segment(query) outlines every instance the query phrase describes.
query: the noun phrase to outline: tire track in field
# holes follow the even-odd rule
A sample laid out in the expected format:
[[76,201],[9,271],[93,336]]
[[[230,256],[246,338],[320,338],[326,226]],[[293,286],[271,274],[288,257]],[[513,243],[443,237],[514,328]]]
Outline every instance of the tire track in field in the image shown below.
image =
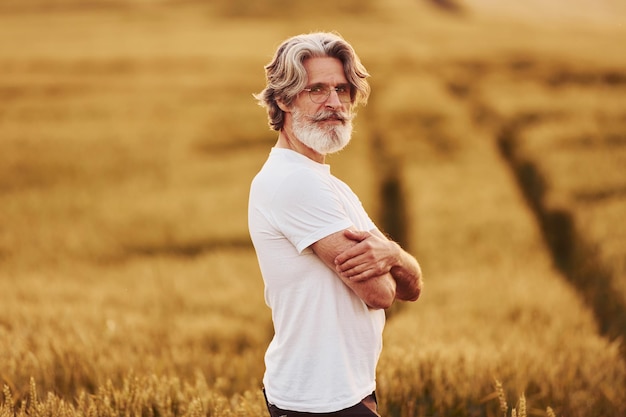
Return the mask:
[[[378,131],[373,131],[368,144],[371,154],[375,156],[376,175],[374,179],[378,201],[378,210],[375,214],[376,222],[382,233],[397,243],[408,252],[413,253],[410,246],[409,227],[410,218],[406,200],[405,182],[403,178],[405,171],[402,161],[387,144],[384,135]],[[388,323],[406,308],[407,303],[401,302],[394,302],[385,312]],[[377,113],[373,112],[370,117]]]
[[[552,208],[546,202],[547,186],[543,174],[535,162],[525,157],[518,151],[517,143],[521,132],[538,119],[535,115],[523,115],[505,122],[496,137],[501,154],[511,169],[524,196],[539,224],[544,238],[556,266],[577,290],[594,313],[601,333],[611,339],[626,340],[626,305],[619,292],[613,289],[612,284],[617,278],[612,270],[602,263],[594,244],[586,239],[584,235],[576,226],[573,213],[565,208]],[[626,346],[622,346],[622,356],[626,358]]]
[[385,142],[380,134],[376,134],[373,138],[372,145],[373,151],[379,159],[377,163],[379,168],[378,185],[378,195],[381,202],[380,206],[379,221],[383,232],[405,249],[410,252],[409,241],[407,234],[409,218],[407,212],[406,203],[404,198],[405,194],[402,176],[403,168],[401,163],[385,146]]
[[[476,62],[453,67],[453,76],[448,81],[449,91],[460,101],[464,103],[477,124],[486,124],[493,129],[493,135],[501,155],[513,174],[521,192],[536,219],[555,265],[572,286],[578,291],[595,316],[601,334],[612,340],[616,339],[626,341],[626,305],[621,294],[613,288],[612,283],[616,281],[615,271],[603,263],[597,249],[598,242],[590,241],[577,226],[571,207],[550,207],[547,201],[548,188],[546,179],[537,162],[519,152],[521,134],[528,128],[553,116],[529,111],[509,118],[500,117],[480,95],[480,84],[489,73],[497,71],[506,73],[514,79],[524,79],[553,88],[573,84],[589,88],[602,87],[616,88],[626,85],[626,73],[609,70],[571,69],[561,64],[543,63],[515,59],[510,62],[494,66],[486,62]],[[622,345],[622,356],[626,358],[626,346]],[[609,140],[617,142],[622,141],[621,136]],[[610,190],[613,195],[622,190]]]
[[191,241],[172,242],[168,242],[161,244],[134,244],[124,245],[122,253],[107,259],[107,262],[117,261],[137,257],[161,257],[184,258],[193,258],[201,256],[211,252],[238,250],[253,251],[253,245],[249,238],[243,236],[226,239],[207,239]]

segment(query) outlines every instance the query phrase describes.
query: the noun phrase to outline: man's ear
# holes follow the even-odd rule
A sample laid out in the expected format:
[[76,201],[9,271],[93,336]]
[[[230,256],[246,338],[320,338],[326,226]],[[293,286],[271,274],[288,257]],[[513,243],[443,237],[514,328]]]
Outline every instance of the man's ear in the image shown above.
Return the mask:
[[276,100],[276,102],[278,106],[282,111],[286,112],[290,112],[289,106],[288,106],[281,100]]

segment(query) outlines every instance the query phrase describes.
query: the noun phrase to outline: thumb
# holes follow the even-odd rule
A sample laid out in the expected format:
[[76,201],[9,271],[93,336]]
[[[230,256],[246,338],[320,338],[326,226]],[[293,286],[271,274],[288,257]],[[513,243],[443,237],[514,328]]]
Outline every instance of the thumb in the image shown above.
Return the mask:
[[370,236],[370,233],[366,231],[357,231],[349,229],[344,230],[344,236],[351,240],[360,242],[366,239]]

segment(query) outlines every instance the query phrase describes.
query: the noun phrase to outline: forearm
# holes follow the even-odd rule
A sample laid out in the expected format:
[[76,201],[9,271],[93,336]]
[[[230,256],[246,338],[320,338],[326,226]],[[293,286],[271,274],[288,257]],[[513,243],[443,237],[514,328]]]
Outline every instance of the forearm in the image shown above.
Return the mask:
[[356,293],[356,295],[364,301],[367,306],[373,309],[385,309],[390,308],[397,296],[396,290],[397,286],[397,282],[390,273],[388,273],[370,279],[365,281],[357,282],[345,278],[340,276],[343,282]]
[[423,284],[421,268],[417,260],[411,255],[405,251],[396,243],[394,243],[397,247],[398,253],[396,263],[391,267],[390,272],[396,283],[396,298],[405,301],[414,301],[418,299],[421,293]]
[[[390,272],[385,272],[366,280],[353,280],[338,273],[338,277],[369,307],[375,309],[385,309],[391,306],[396,297],[396,288],[397,284]],[[344,232],[337,232],[313,244],[311,247],[315,254],[328,266],[337,272],[335,268],[335,259],[338,253],[343,252],[357,244],[355,242],[344,237]]]
[[382,234],[377,228],[369,232],[357,232],[349,230],[344,231],[345,236],[358,243],[343,252],[335,258],[335,269],[343,279],[349,279],[354,282],[362,282],[388,274],[395,283],[395,299],[407,301],[414,301],[419,298],[422,288],[422,274],[420,266],[416,259],[397,244]]

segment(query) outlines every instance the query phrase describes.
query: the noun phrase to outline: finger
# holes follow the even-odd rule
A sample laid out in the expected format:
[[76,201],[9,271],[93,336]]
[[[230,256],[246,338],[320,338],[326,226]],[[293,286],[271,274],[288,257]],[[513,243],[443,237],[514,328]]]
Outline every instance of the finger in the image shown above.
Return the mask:
[[341,253],[335,258],[335,264],[338,265],[345,263],[351,259],[363,254],[364,252],[364,248],[357,244]]
[[367,270],[360,273],[355,274],[348,277],[347,278],[354,282],[362,282],[368,280],[377,276],[374,272],[370,270]]
[[373,276],[376,276],[388,273],[390,272],[390,268],[383,262],[374,262],[372,263],[360,261],[358,262],[351,263],[351,267],[347,265],[348,263],[343,264],[336,267],[336,271],[343,276],[348,278],[353,277],[357,275],[364,275],[369,278]]
[[346,277],[348,277],[362,272],[367,269],[367,265],[356,262],[343,263],[345,264],[337,265],[336,268],[337,272]]
[[364,259],[362,253],[349,258],[342,262],[336,263],[336,267],[338,271],[342,272],[346,272],[359,266],[362,265],[361,269],[364,269],[366,263]]
[[338,266],[336,270],[339,274],[346,278],[361,280],[368,279],[388,272],[381,265],[361,262],[352,264],[355,266],[347,267]]
[[358,282],[366,280],[370,278],[371,273],[372,272],[368,270],[360,271],[356,268],[352,268],[352,269],[342,272],[340,272],[340,275],[345,278],[349,279],[352,281]]

